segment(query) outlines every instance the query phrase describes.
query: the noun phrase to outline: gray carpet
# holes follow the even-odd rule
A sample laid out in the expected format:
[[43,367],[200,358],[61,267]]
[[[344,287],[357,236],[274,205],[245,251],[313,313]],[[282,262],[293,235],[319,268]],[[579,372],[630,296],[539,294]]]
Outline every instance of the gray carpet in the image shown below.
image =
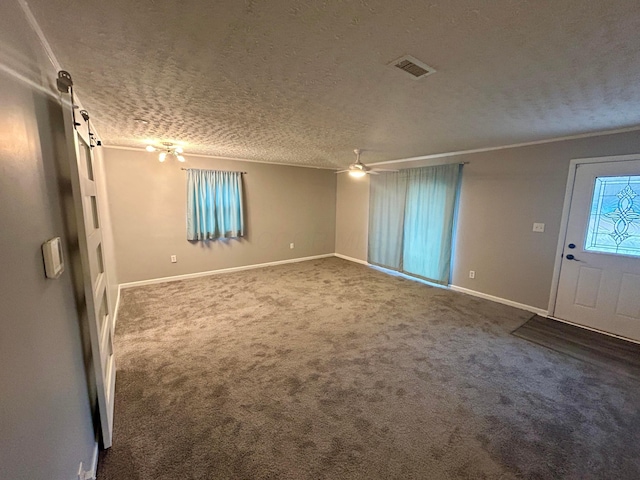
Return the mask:
[[634,379],[584,362],[512,336],[510,332],[530,318],[532,314],[495,303],[395,277],[335,258],[326,259],[124,290],[116,337],[118,365],[114,446],[100,455],[98,480],[221,479],[640,479],[640,383]]

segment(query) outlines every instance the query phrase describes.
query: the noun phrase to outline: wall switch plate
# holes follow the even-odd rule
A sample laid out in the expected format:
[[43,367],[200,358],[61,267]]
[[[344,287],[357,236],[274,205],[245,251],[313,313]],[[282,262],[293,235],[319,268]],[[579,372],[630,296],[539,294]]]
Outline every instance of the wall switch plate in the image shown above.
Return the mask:
[[471,279],[475,279],[475,271],[471,270],[469,272],[469,278]]
[[533,232],[544,232],[545,228],[545,224],[543,223],[534,223],[533,226]]
[[54,238],[49,240],[42,245],[42,249],[45,267],[45,277],[52,279],[58,279],[65,269],[61,240],[59,236]]
[[290,249],[294,249],[294,243],[290,243]]
[[172,263],[176,263],[177,261],[177,256],[175,255],[171,255],[171,261]]

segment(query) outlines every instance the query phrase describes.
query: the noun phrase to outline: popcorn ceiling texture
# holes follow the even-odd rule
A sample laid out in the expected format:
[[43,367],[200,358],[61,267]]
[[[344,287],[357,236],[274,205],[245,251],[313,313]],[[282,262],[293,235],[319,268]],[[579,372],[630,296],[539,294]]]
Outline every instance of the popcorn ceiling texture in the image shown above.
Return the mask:
[[[516,0],[427,2],[420,0],[393,2],[378,0],[343,1],[273,0],[265,1],[83,0],[31,0],[30,5],[63,66],[72,73],[79,94],[107,145],[142,147],[145,140],[186,142],[186,152],[315,166],[345,166],[353,161],[353,147],[363,148],[365,163],[458,150],[495,146],[638,125],[640,121],[640,1],[595,2],[591,0],[537,1]],[[439,73],[417,81],[386,65],[403,54],[411,54],[437,69]],[[135,117],[148,120],[148,126],[134,122]]]

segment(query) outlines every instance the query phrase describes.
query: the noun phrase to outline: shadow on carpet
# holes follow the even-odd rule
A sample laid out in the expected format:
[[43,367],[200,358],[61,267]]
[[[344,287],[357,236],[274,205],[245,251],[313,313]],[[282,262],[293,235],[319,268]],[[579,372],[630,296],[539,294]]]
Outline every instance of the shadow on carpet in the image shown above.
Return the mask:
[[540,316],[535,314],[531,319],[514,331],[513,335],[597,366],[609,369],[640,380],[640,345],[627,341]]

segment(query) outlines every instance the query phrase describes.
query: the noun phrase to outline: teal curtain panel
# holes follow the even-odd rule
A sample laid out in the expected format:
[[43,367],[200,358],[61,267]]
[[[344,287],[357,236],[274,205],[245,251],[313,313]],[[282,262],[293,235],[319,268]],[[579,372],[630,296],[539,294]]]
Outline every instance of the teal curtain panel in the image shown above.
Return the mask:
[[372,176],[370,186],[369,248],[368,258],[370,263],[420,277],[439,284],[448,284],[450,276],[454,220],[461,167],[458,163],[445,165],[404,170]]
[[244,218],[242,172],[237,172],[191,169],[187,169],[187,240],[214,240],[220,238],[244,237]]
[[368,261],[373,264],[395,270],[401,270],[404,223],[404,216],[407,188],[407,178],[405,174],[400,172],[393,172],[385,174],[372,175],[370,181],[370,192]]
[[453,227],[460,165],[455,164],[407,170],[407,198],[405,211],[404,230],[403,270],[404,272],[422,277],[437,283],[448,284],[450,273]]

